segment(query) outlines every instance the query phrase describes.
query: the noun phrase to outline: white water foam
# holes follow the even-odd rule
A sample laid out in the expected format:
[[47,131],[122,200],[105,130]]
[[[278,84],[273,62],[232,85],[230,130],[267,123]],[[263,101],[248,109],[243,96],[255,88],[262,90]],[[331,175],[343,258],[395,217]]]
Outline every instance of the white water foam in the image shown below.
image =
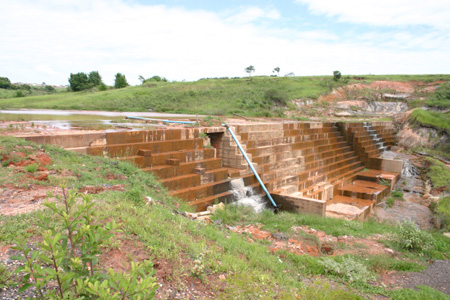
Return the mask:
[[252,188],[246,187],[242,178],[241,178],[231,180],[232,191],[231,191],[234,197],[235,202],[233,202],[234,205],[251,207],[256,213],[259,213],[266,209],[266,203],[261,196],[255,194]]

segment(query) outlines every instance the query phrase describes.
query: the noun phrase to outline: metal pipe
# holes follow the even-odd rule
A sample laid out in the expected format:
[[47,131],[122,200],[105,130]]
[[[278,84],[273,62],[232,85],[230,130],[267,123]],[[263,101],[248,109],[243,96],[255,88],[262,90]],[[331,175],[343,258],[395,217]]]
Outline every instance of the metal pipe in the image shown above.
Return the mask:
[[140,117],[128,116],[125,118],[130,119],[142,120],[151,121],[157,121],[165,123],[171,123],[188,124],[194,124],[197,122],[191,121],[184,121],[166,120],[156,119]]
[[260,184],[262,188],[271,202],[274,207],[277,208],[279,207],[277,205],[270,194],[266,188],[263,182],[254,168],[250,160],[246,154],[240,143],[237,139],[230,127],[226,124],[222,124],[222,126],[226,127],[236,143],[239,149],[243,155],[252,171],[253,171],[254,175]]

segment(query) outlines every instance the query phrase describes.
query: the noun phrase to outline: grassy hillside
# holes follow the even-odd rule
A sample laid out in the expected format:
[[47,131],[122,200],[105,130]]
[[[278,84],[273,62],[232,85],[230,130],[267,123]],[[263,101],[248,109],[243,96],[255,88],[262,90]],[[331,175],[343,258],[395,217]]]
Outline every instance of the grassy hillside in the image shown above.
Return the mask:
[[229,115],[236,113],[251,116],[276,116],[283,110],[280,104],[286,101],[300,98],[305,99],[316,99],[321,95],[328,93],[333,87],[352,82],[370,82],[376,80],[414,80],[421,81],[450,80],[450,75],[393,75],[383,76],[366,75],[362,76],[345,76],[337,83],[333,81],[331,76],[297,77],[261,77],[229,79],[205,79],[194,82],[146,82],[141,86],[129,87],[122,89],[99,92],[75,92],[10,99],[0,99],[0,108],[33,108],[126,111],[146,111],[150,109],[157,112],[186,113],[216,115]]
[[[229,206],[215,215],[212,222],[208,223],[189,219],[182,213],[186,208],[183,204],[168,196],[167,191],[150,175],[129,164],[96,157],[80,155],[50,146],[38,146],[15,138],[0,137],[2,165],[0,169],[0,185],[2,189],[32,189],[56,187],[63,182],[70,188],[78,190],[88,186],[102,188],[120,185],[124,190],[109,190],[93,195],[94,209],[100,216],[117,223],[121,231],[103,245],[99,269],[105,269],[113,260],[118,271],[127,270],[125,262],[123,266],[121,260],[141,261],[149,258],[154,264],[160,299],[169,298],[175,290],[180,293],[194,289],[196,298],[208,294],[213,299],[358,299],[378,297],[396,299],[449,299],[449,297],[429,287],[421,287],[417,290],[398,288],[390,289],[379,281],[384,273],[397,271],[414,272],[424,270],[429,259],[447,259],[450,255],[450,240],[437,232],[413,231],[414,244],[418,247],[408,251],[409,238],[400,227],[372,222],[363,223],[283,212],[278,214],[268,211],[261,214],[255,214],[246,209]],[[261,229],[288,239],[297,238],[310,245],[320,247],[317,236],[306,233],[296,234],[293,228],[306,225],[336,237],[347,235],[362,238],[382,234],[381,242],[395,250],[395,256],[386,253],[373,255],[364,252],[368,247],[359,243],[329,242],[337,251],[348,251],[353,254],[328,255],[319,252],[317,256],[300,255],[287,251],[271,251],[271,241],[235,232],[231,229],[250,224],[261,224]],[[9,245],[21,237],[26,238],[30,246],[35,247],[40,240],[40,230],[37,226],[42,220],[55,218],[48,209],[41,213],[35,212],[12,216],[0,215],[0,246]],[[35,155],[43,149],[51,158],[48,181],[34,181],[32,168],[7,167],[10,161],[17,163]],[[17,279],[11,272],[12,264],[5,266],[0,262],[0,294],[2,289],[9,290]],[[150,205],[143,196],[149,196],[153,199]],[[422,239],[431,245],[427,248],[421,244]]]

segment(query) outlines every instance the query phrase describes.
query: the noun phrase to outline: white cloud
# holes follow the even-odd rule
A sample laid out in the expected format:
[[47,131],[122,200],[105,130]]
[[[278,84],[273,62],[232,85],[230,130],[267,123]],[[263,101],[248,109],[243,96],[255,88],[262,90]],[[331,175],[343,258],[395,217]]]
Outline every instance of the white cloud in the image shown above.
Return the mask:
[[228,23],[229,22],[241,24],[253,22],[259,19],[265,18],[268,19],[276,20],[280,18],[280,14],[276,9],[264,10],[258,7],[251,6],[253,7],[248,7],[244,9],[244,10],[237,14],[235,14],[227,18]]
[[446,0],[430,0],[426,1],[412,0],[343,0],[339,1],[331,0],[295,0],[298,2],[308,5],[310,10],[314,13],[319,14],[324,14],[328,16],[338,16],[339,21],[382,26],[421,25],[426,25],[444,29],[450,28],[450,1]]
[[[2,76],[8,76],[12,81],[33,82],[45,82],[53,84],[66,84],[70,73],[98,70],[107,84],[112,84],[116,73],[124,73],[130,83],[137,84],[139,75],[146,77],[157,75],[164,76],[171,80],[194,80],[204,77],[247,76],[243,69],[249,65],[255,65],[257,75],[271,74],[274,67],[281,67],[281,75],[292,71],[297,75],[311,75],[330,74],[337,68],[345,74],[414,73],[446,73],[450,66],[447,50],[450,46],[449,38],[427,33],[421,37],[413,36],[409,39],[408,33],[399,31],[397,38],[375,32],[370,36],[347,40],[325,30],[310,30],[300,31],[289,28],[269,28],[252,21],[281,18],[279,12],[272,9],[265,10],[252,7],[232,17],[201,10],[189,10],[158,5],[141,5],[119,0],[110,1],[102,0],[89,1],[85,0],[46,1],[17,0],[3,3],[0,13],[0,61]],[[434,46],[427,48],[419,45],[415,47],[420,42]],[[405,46],[413,48],[403,52]]]

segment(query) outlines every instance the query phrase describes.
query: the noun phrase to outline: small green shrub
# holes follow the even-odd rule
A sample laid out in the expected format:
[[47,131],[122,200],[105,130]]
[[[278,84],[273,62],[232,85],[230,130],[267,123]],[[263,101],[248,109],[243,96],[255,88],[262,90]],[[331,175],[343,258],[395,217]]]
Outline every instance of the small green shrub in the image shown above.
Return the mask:
[[395,201],[395,199],[391,197],[391,198],[386,199],[386,201],[385,201],[387,206],[390,208],[392,208],[393,205]]
[[9,282],[11,278],[11,275],[7,268],[2,264],[0,262],[0,289],[2,289],[4,287],[8,286]]
[[432,248],[434,244],[434,240],[431,234],[425,231],[421,230],[414,222],[410,221],[404,221],[398,224],[399,230],[399,234],[398,232],[397,237],[401,245],[401,247],[407,250],[414,251],[423,252],[424,250],[428,250]]
[[445,226],[446,224],[447,229],[450,229],[450,196],[446,196],[448,197],[441,198],[438,203],[437,206],[436,210],[442,219],[442,220]]
[[394,190],[391,194],[394,198],[398,198],[401,199],[399,198],[403,199],[403,192],[399,190]]
[[288,96],[286,92],[276,89],[268,89],[264,94],[264,99],[267,101],[274,103],[275,105],[284,106],[287,104],[288,100]]
[[38,167],[38,165],[36,164],[32,164],[25,166],[24,169],[26,172],[31,173],[35,173],[37,171]]
[[349,256],[350,257],[344,257],[340,263],[334,259],[326,257],[321,259],[320,263],[324,266],[326,272],[329,274],[338,276],[347,280],[350,282],[366,282],[370,280],[374,280],[375,278],[372,272],[369,271],[367,267],[363,264],[359,262],[353,257]]
[[17,241],[13,249],[21,251],[23,255],[16,255],[11,258],[23,261],[23,265],[17,268],[16,272],[25,274],[22,278],[22,285],[19,294],[33,286],[37,297],[41,299],[152,299],[156,288],[151,262],[140,264],[131,263],[131,270],[127,273],[117,273],[110,268],[106,274],[98,268],[98,257],[104,244],[113,236],[118,227],[114,222],[103,225],[96,219],[97,215],[92,201],[89,195],[82,195],[82,204],[76,204],[80,195],[73,191],[66,192],[63,188],[63,197],[57,197],[61,203],[47,203],[43,204],[51,211],[52,217],[41,213],[39,226],[41,226],[42,242],[38,243],[39,250],[32,250],[28,245],[25,238]]

